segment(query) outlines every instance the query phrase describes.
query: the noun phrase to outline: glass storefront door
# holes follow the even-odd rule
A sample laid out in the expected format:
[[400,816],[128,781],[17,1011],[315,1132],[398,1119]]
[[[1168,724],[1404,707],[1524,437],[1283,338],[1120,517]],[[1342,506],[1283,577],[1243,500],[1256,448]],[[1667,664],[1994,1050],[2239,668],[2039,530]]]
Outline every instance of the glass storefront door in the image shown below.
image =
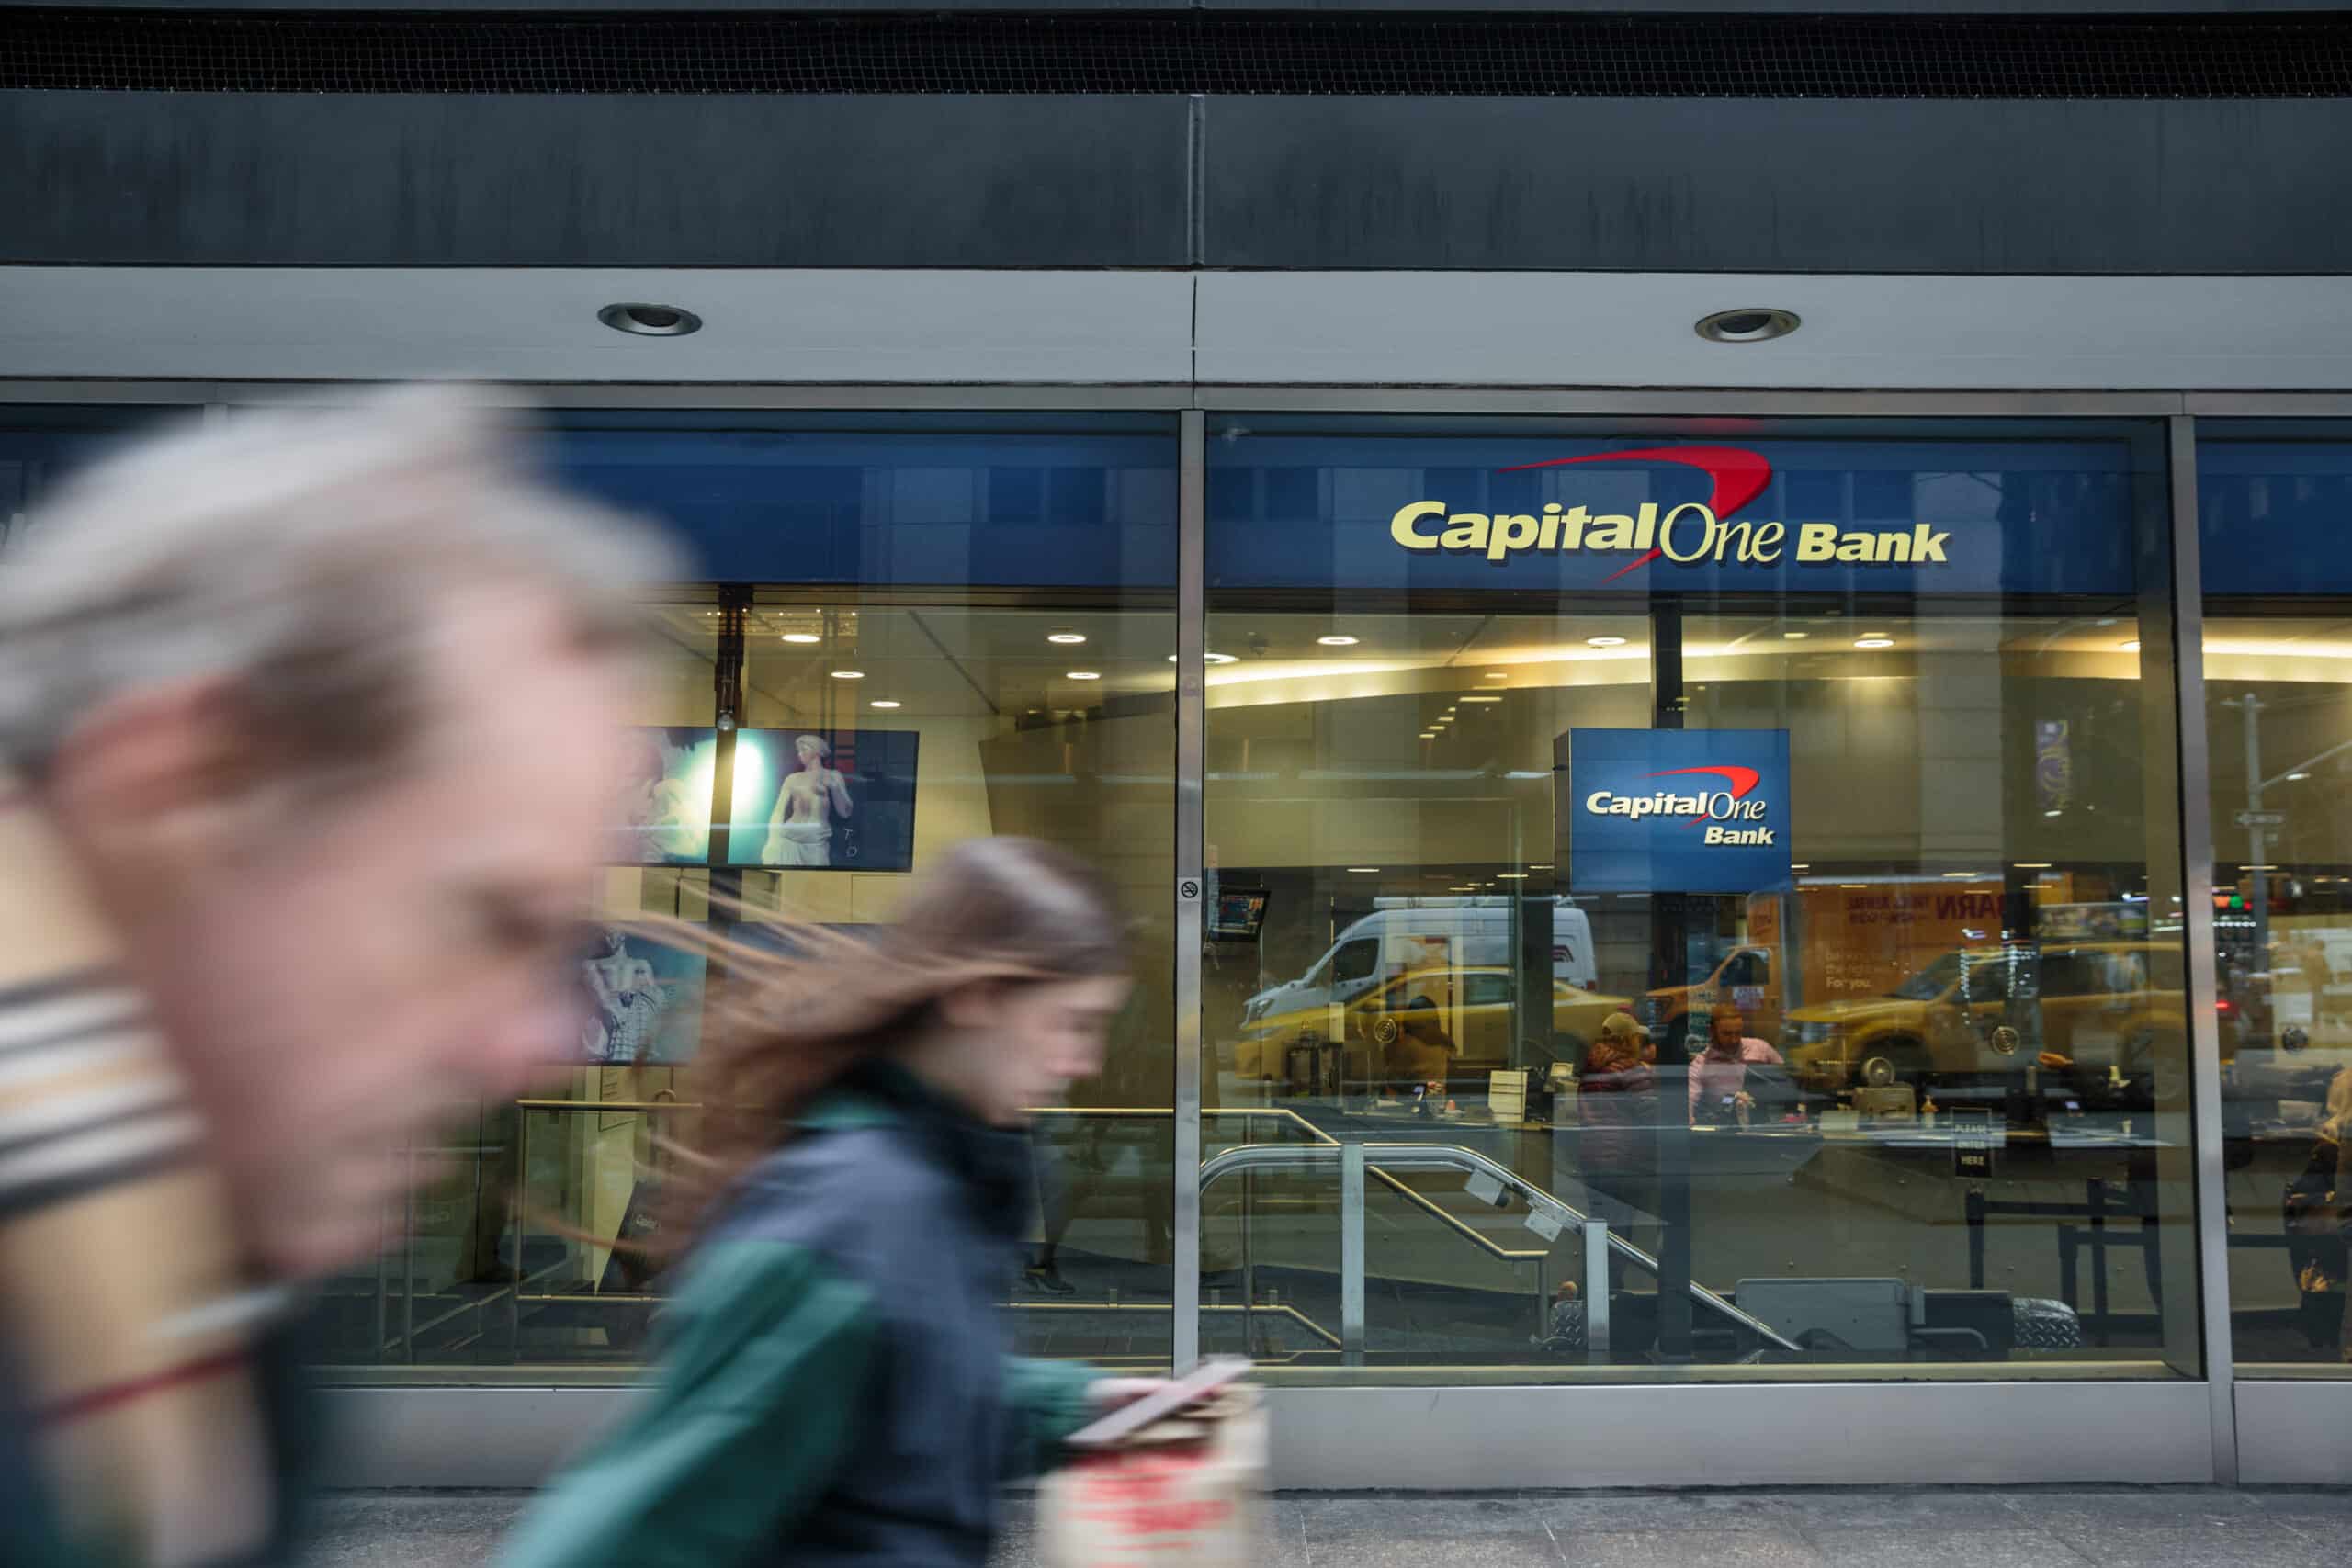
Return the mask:
[[2164,488],[2148,431],[1759,431],[1735,447],[1713,437],[1504,426],[1342,428],[1254,419],[1209,433],[1206,840],[1224,907],[1204,968],[1204,1348],[1245,1348],[1307,1380],[1895,1376],[2195,1376],[2199,1369],[2177,826],[2161,639],[2142,645],[2140,559],[2163,529]]
[[2221,1043],[2233,1344],[2241,1377],[2342,1377],[2352,1371],[2344,1310],[2346,1272],[2343,1200],[2352,1183],[2340,1159],[2352,1113],[2352,827],[2344,809],[2352,764],[2352,575],[2335,541],[2352,491],[2352,449],[2330,425],[2216,425],[2207,433],[2199,452],[2199,506],[2205,617],[2203,651],[2218,1015]]

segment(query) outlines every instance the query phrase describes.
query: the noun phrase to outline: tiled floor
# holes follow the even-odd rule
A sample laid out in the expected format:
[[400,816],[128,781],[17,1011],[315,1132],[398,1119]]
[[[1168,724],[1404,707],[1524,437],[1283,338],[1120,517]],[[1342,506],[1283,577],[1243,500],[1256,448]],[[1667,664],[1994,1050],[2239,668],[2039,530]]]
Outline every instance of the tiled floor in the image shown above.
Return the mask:
[[[1283,1495],[1272,1500],[1265,1568],[1512,1568],[1523,1564],[1565,1568],[2320,1568],[2343,1562],[2352,1530],[2352,1490],[2061,1489],[1548,1494],[1504,1496]],[[526,1500],[514,1495],[344,1495],[326,1503],[311,1563],[316,1568],[469,1568],[494,1562],[494,1545]],[[1035,1563],[1026,1504],[1012,1506],[1000,1556],[1006,1568]]]

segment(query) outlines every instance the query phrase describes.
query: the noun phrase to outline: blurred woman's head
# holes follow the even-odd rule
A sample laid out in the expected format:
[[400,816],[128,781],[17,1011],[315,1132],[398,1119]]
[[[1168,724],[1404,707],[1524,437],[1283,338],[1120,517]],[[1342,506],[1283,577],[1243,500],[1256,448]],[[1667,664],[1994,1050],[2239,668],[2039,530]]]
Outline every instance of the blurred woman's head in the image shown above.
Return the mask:
[[970,1115],[996,1125],[1018,1125],[1028,1108],[1059,1101],[1069,1084],[1101,1070],[1109,1030],[1129,994],[1128,954],[1114,898],[1100,876],[1074,854],[1032,839],[991,838],[966,840],[935,858],[909,889],[893,922],[865,937],[780,921],[788,951],[706,941],[719,971],[709,989],[701,1055],[693,1072],[703,1110],[673,1146],[684,1156],[674,1175],[684,1227],[663,1227],[678,1239],[749,1168],[783,1142],[812,1097],[869,1059],[892,1057]]
[[1100,1073],[1109,1030],[1132,988],[1118,914],[1108,889],[1090,867],[1069,853],[1029,839],[995,838],[968,840],[944,855],[916,884],[889,939],[910,966],[942,964],[944,976],[955,976],[960,956],[978,958],[980,971],[944,987],[899,1048],[919,1074],[984,1120],[1000,1125],[1019,1123],[1029,1108],[1060,1102],[1069,1084]]

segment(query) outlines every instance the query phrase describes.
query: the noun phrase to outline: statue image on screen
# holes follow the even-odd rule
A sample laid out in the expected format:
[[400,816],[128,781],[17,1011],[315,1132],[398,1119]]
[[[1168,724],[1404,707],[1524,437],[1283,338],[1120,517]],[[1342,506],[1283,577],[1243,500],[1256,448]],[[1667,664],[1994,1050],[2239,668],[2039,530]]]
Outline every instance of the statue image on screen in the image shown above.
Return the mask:
[[586,1062],[609,1065],[674,1064],[691,1057],[697,1036],[703,957],[665,944],[627,926],[605,927],[595,950],[581,961],[579,977],[586,996],[580,1023],[580,1057]]
[[842,728],[741,728],[735,734],[726,864],[831,872],[907,872],[912,865],[919,733],[909,730],[873,730]]
[[711,728],[640,728],[630,731],[620,762],[616,860],[642,864],[696,863],[707,860],[710,838],[710,798],[718,732]]
[[798,768],[785,778],[768,825],[768,837],[760,859],[762,864],[794,867],[824,867],[831,865],[831,848],[835,819],[845,821],[853,816],[854,803],[842,773],[830,765],[831,748],[826,738],[803,732],[793,742]]

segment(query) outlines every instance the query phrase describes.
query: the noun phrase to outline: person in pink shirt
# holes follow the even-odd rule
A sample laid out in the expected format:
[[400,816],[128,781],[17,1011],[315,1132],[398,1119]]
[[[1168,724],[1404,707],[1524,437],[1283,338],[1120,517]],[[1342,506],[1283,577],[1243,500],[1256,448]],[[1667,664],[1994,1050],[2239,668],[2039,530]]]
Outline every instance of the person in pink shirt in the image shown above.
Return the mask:
[[[1689,1076],[1689,1108],[1691,1122],[1735,1120],[1720,1111],[1725,1099],[1744,1093],[1747,1068],[1750,1064],[1782,1066],[1782,1056],[1764,1040],[1747,1034],[1747,1019],[1736,1006],[1719,1004],[1713,1011],[1709,1046],[1690,1062]],[[1708,1109],[1702,1119],[1702,1107]]]

